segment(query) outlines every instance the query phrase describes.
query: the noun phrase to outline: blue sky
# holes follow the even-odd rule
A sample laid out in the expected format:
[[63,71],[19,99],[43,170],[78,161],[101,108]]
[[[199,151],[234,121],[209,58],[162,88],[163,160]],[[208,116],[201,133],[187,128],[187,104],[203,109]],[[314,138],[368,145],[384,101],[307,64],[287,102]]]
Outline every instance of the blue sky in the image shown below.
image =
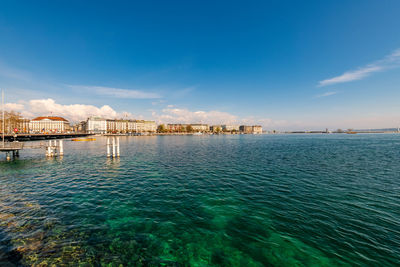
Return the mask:
[[154,119],[161,122],[248,123],[262,124],[266,129],[305,129],[397,127],[400,123],[400,1],[332,1],[94,1],[2,1],[0,9],[0,87],[6,90],[7,108],[19,111],[26,116],[54,114],[63,115],[74,121],[93,115]]

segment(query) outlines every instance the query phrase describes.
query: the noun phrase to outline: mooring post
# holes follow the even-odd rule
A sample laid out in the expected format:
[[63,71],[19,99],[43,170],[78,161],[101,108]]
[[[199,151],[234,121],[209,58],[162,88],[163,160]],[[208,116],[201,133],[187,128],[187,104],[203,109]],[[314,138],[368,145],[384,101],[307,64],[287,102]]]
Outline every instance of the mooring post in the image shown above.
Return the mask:
[[56,145],[56,140],[52,140],[55,142],[52,142],[52,156],[55,157],[56,156],[57,146],[56,147],[57,143]]
[[54,149],[55,150],[53,143],[53,140],[50,140],[50,144],[51,152],[50,156],[53,157],[54,155],[54,151],[55,153]]
[[119,137],[117,137],[116,140],[116,145],[117,153],[117,157],[120,157],[120,148],[119,141]]
[[112,151],[112,155],[114,159],[116,155],[116,153],[115,148],[116,150],[116,143],[115,139],[117,138],[113,137],[112,142],[113,150]]
[[51,157],[51,140],[49,140],[49,145],[47,147],[47,152],[46,156]]
[[107,137],[107,157],[110,157],[110,139],[111,138]]
[[11,160],[10,152],[6,152],[6,159],[7,161]]
[[59,156],[63,156],[63,140],[59,140]]

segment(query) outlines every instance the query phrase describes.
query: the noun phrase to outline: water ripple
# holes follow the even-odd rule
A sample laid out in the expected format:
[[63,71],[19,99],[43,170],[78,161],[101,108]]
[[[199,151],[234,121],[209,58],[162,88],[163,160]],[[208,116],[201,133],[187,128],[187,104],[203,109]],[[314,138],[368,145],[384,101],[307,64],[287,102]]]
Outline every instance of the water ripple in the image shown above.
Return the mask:
[[177,136],[121,138],[121,159],[105,159],[105,139],[99,138],[95,143],[66,142],[64,159],[44,159],[42,151],[24,151],[21,158],[14,162],[0,161],[0,265],[52,265],[81,265],[184,266],[337,266],[397,266],[400,262],[400,201],[398,193],[400,186],[400,135],[272,135],[268,136]]

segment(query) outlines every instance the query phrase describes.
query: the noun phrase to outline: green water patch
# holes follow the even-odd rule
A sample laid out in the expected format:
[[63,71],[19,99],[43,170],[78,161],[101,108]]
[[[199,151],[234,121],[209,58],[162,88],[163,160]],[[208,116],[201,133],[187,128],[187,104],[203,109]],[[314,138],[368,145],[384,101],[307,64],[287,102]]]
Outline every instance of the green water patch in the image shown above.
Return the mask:
[[58,266],[64,264],[69,265],[88,261],[86,253],[79,244],[81,240],[85,240],[89,237],[80,231],[71,231],[57,219],[51,216],[36,202],[25,199],[19,195],[18,200],[12,199],[12,205],[9,205],[5,193],[0,200],[0,231],[6,236],[8,241],[7,245],[8,257],[18,260],[14,264],[28,266]]
[[309,246],[299,240],[292,237],[287,236],[276,233],[271,233],[270,237],[268,240],[268,249],[264,252],[266,257],[272,265],[277,266],[347,266],[343,262],[339,262],[335,260],[330,259],[317,249]]

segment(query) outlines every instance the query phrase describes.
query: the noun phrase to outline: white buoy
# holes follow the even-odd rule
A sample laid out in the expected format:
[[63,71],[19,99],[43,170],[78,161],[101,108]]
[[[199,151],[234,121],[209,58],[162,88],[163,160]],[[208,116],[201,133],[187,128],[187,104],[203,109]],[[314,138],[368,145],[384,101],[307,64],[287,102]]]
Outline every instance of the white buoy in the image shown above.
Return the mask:
[[116,145],[117,153],[117,157],[120,157],[120,150],[119,141],[119,137],[117,137],[116,140]]
[[107,157],[110,157],[110,139],[111,138],[107,137]]

